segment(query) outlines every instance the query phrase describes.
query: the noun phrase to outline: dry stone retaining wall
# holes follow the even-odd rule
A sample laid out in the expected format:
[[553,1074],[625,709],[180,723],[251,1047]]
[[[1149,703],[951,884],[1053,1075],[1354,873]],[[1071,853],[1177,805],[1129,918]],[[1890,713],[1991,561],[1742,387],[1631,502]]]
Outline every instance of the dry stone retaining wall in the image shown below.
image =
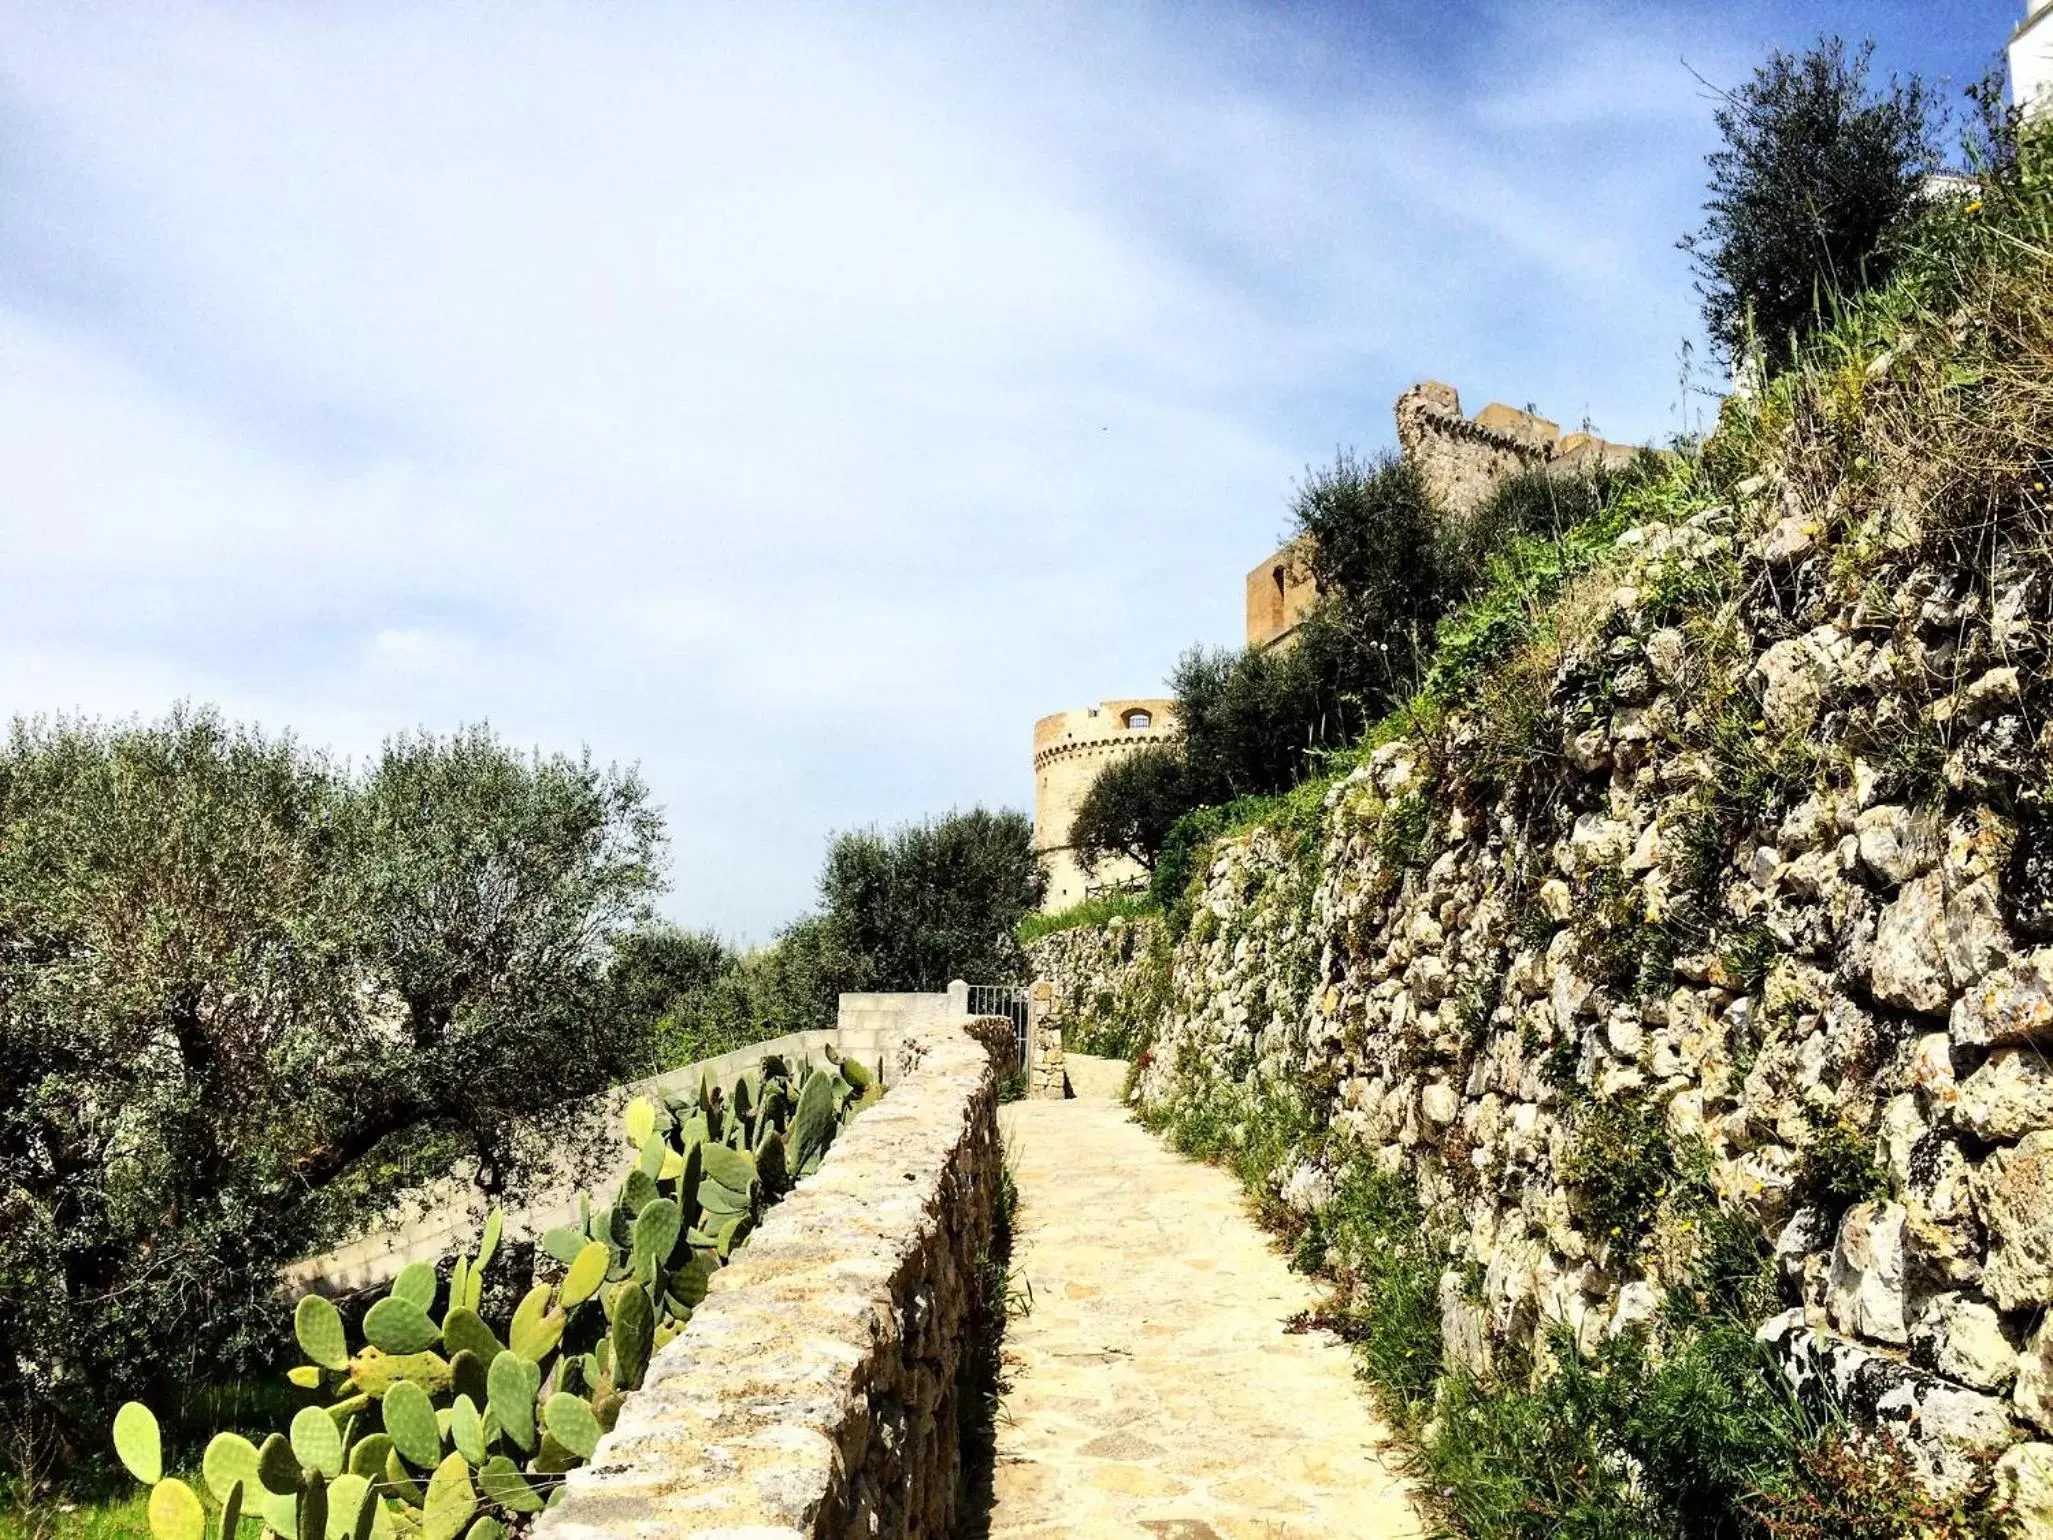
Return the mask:
[[[2000,1486],[2053,1533],[2053,824],[2018,795],[2048,754],[2044,580],[1998,559],[1979,581],[1925,568],[1881,572],[1856,603],[1836,600],[1815,523],[1795,515],[1738,533],[1729,509],[1628,532],[1605,580],[1578,593],[1544,696],[1554,779],[1520,802],[1464,777],[1492,725],[1456,715],[1436,742],[1390,742],[1330,792],[1315,830],[1259,829],[1219,845],[1182,933],[1157,966],[1141,926],[1058,932],[1032,947],[1033,965],[1077,1018],[1114,1016],[1152,993],[1140,1100],[1164,1116],[1187,1104],[1257,1108],[1265,1085],[1302,1100],[1321,1132],[1271,1174],[1272,1195],[1308,1214],[1332,1200],[1338,1163],[1363,1159],[1408,1179],[1447,1251],[1440,1310],[1449,1360],[1480,1371],[1523,1360],[1552,1323],[1566,1322],[1587,1346],[1654,1319],[1666,1286],[1690,1278],[1705,1232],[1676,1179],[1700,1169],[1717,1210],[1743,1218],[1773,1250],[1787,1312],[1758,1324],[1796,1378],[1900,1434],[1930,1484],[1956,1489],[1993,1458]],[[1741,682],[1735,726],[1763,759],[1787,744],[1812,767],[1732,844],[1701,837],[1741,788],[1704,750],[1719,669]],[[1590,1130],[1638,1108],[1667,1149],[1664,1185],[1620,1196],[1633,1172],[1597,1158]],[[1690,629],[1666,617],[1658,596],[1697,582],[1753,597]],[[1936,758],[1921,782],[1901,747],[1922,742]]]
[[979,1313],[979,1273],[991,1247],[1001,1171],[996,1105],[999,1075],[1012,1054],[1009,1021],[993,1018],[917,1026],[900,1045],[902,1079],[839,1137],[819,1170],[773,1209],[731,1265],[719,1272],[682,1334],[660,1351],[588,1466],[572,1472],[564,1499],[540,1520],[535,1533],[553,1540],[702,1536],[739,1540],[833,1540],[853,1536],[936,1540],[955,1531],[963,1492],[962,1399],[969,1356],[988,1325]]

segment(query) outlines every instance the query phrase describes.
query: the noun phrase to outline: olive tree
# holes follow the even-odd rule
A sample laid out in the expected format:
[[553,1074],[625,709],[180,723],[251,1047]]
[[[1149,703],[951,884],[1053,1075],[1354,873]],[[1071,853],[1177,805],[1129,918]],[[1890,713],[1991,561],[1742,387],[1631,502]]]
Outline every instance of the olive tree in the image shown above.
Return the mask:
[[613,1074],[635,1050],[616,1018],[590,1009],[614,940],[644,913],[664,848],[661,827],[637,778],[574,759],[518,755],[480,728],[449,739],[397,738],[360,774],[300,745],[181,707],[159,723],[16,722],[0,756],[0,1416],[17,1462],[93,1427],[115,1399],[234,1370],[264,1354],[276,1329],[275,1270],[306,1241],[321,1189],[388,1138],[428,1126],[454,1130],[488,1160],[506,1160],[505,1127]]

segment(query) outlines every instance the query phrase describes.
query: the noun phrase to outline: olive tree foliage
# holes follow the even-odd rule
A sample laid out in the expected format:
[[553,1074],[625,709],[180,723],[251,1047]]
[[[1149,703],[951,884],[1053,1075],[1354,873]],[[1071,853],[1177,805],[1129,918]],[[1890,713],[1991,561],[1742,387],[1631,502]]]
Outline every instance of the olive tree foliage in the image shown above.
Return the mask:
[[770,945],[742,951],[711,935],[665,926],[644,927],[621,942],[608,981],[609,1006],[644,1040],[646,1073],[654,1073],[715,1056],[758,1041],[800,1031],[828,1028],[834,1024],[838,993],[854,969],[835,944],[824,918],[809,914],[784,928]]
[[1365,458],[1341,452],[1330,466],[1309,468],[1292,501],[1294,532],[1310,538],[1311,565],[1320,598],[1284,645],[1240,650],[1193,649],[1180,660],[1170,682],[1175,695],[1185,767],[1185,809],[1284,791],[1304,776],[1318,751],[1350,744],[1414,688],[1451,591],[1445,517],[1433,504],[1415,468],[1394,455]]
[[292,740],[228,726],[212,713],[181,708],[159,723],[16,722],[0,755],[0,1429],[17,1464],[97,1429],[113,1401],[235,1371],[264,1354],[277,1328],[274,1273],[304,1243],[322,1185],[389,1136],[427,1124],[455,1131],[508,1181],[507,1122],[609,1079],[636,1051],[617,1018],[593,1009],[613,941],[645,914],[663,852],[662,829],[637,778],[568,758],[520,756],[479,728],[447,740],[400,738],[358,773]]
[[1769,371],[1788,356],[1792,342],[1830,320],[1833,299],[1886,281],[1893,264],[1888,235],[1918,206],[1926,174],[1937,167],[1937,115],[1931,89],[1916,76],[1870,91],[1871,42],[1851,50],[1839,38],[1826,38],[1799,56],[1776,51],[1744,85],[1722,97],[1715,119],[1723,144],[1706,158],[1710,173],[1704,225],[1678,242],[1693,260],[1706,328],[1727,361],[1737,362],[1754,351]]
[[636,1067],[642,1044],[633,1025],[598,1009],[613,944],[647,917],[666,843],[662,821],[638,777],[560,756],[521,756],[476,727],[445,740],[412,735],[391,740],[373,771],[347,798],[345,867],[367,952],[381,978],[387,1038],[355,1138],[330,1151],[329,1161],[347,1160],[392,1129],[431,1118],[454,1122],[474,1145],[488,1190],[513,1179],[521,1153],[506,1137],[516,1118],[537,1110],[538,1096],[568,1120],[576,1115],[563,1098],[615,1082]]
[[812,937],[822,960],[821,976],[845,990],[939,991],[957,978],[990,983],[1018,978],[1023,965],[1014,934],[1021,919],[1039,905],[1046,881],[1034,854],[1031,823],[1019,812],[978,809],[905,825],[886,833],[875,830],[844,832],[832,844],[821,878],[821,929]]
[[1152,871],[1155,855],[1172,826],[1192,805],[1188,772],[1181,746],[1174,742],[1149,745],[1110,764],[1096,775],[1078,806],[1069,829],[1070,843],[1085,871],[1094,873],[1109,860],[1125,857]]

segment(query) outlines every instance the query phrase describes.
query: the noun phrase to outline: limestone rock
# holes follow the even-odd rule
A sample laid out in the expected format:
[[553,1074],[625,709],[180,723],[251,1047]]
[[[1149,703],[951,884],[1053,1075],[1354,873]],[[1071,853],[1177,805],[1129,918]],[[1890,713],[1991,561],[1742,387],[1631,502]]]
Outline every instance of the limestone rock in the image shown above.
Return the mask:
[[2017,1526],[2018,1540],[2053,1540],[2053,1443],[2024,1443],[2011,1448],[1996,1463],[1994,1469],[1996,1500]]
[[1841,1221],[1828,1283],[1828,1310],[1833,1324],[1846,1333],[1900,1346],[1908,1342],[1905,1291],[1905,1208],[1892,1202],[1866,1202],[1852,1206]]
[[1675,683],[1680,676],[1687,659],[1687,643],[1685,635],[1680,629],[1665,627],[1655,631],[1647,638],[1645,649],[1647,662],[1655,677],[1665,685]]
[[1421,1111],[1430,1121],[1443,1126],[1453,1123],[1459,1111],[1460,1103],[1458,1094],[1453,1087],[1443,1082],[1433,1082],[1425,1087],[1420,1096]]
[[1904,1196],[1909,1264],[1916,1281],[1940,1288],[1974,1282],[1981,1274],[1985,1235],[1977,1216],[1973,1193],[1976,1174],[1957,1142],[1934,1133],[1919,1141],[1912,1151]]
[[1986,1462],[2013,1442],[2011,1420],[2001,1399],[1975,1391],[1941,1386],[1928,1391],[1919,1407],[1916,1443],[1917,1463],[1928,1484],[1939,1494],[1956,1495],[1970,1487],[1986,1466]]
[[1992,877],[1982,877],[1957,889],[1948,898],[1946,908],[1945,960],[1953,990],[1963,990],[2011,958],[2011,942],[2001,914],[1997,885]]
[[1890,1099],[1884,1109],[1876,1140],[1878,1160],[1890,1174],[1894,1191],[1903,1192],[1910,1187],[1910,1164],[1913,1151],[1929,1131],[1914,1092],[1904,1092]]
[[2053,1068],[2042,1049],[2008,1046],[1995,1049],[1982,1066],[1960,1084],[1954,1113],[1960,1128],[1986,1139],[2013,1140],[2035,1130],[2053,1128]]
[[1945,951],[1945,899],[1941,877],[1935,871],[1906,884],[1897,897],[1881,913],[1870,961],[1870,989],[1878,1001],[1906,1010],[1933,1013],[1943,1011],[1953,996]]
[[1888,804],[1870,808],[1858,815],[1856,830],[1859,858],[1874,880],[1893,887],[1917,877],[1936,864],[1943,846],[1937,818],[1929,813],[1917,812],[1900,805]]
[[1766,1323],[1756,1332],[1806,1405],[1819,1412],[1836,1405],[1857,1423],[1893,1433],[1909,1452],[1924,1484],[1941,1496],[1955,1496],[1969,1489],[1991,1457],[2008,1444],[2013,1436],[2004,1403],[1996,1397],[1953,1386],[1893,1356],[1810,1326],[1801,1309],[1792,1309]]
[[1803,732],[1814,723],[1822,700],[1824,685],[1822,668],[1800,638],[1778,643],[1762,655],[1757,666],[1765,684],[1764,712],[1768,725],[1780,732]]
[[1948,1379],[1976,1389],[1999,1392],[2009,1385],[2018,1372],[2018,1352],[1997,1311],[1986,1301],[1956,1291],[1933,1296],[1924,1306],[1911,1334],[1912,1361],[1931,1369]]
[[1956,1043],[1983,1046],[2018,1044],[2053,1038],[2053,948],[2040,948],[1979,979],[1954,1005],[1948,1024]]
[[1988,1230],[1991,1248],[1984,1272],[1984,1288],[2005,1311],[2043,1306],[2053,1295],[2053,1132],[2041,1131],[2029,1134],[2014,1147],[1993,1152],[1976,1172],[1973,1190],[1976,1204]]
[[1298,1164],[1283,1183],[1279,1193],[1282,1201],[1295,1212],[1309,1216],[1331,1204],[1336,1189],[1332,1174],[1313,1162],[1305,1161]]
[[2042,1317],[2037,1329],[2016,1361],[2017,1383],[2014,1402],[2019,1412],[2046,1430],[2053,1431],[2053,1317]]
[[1768,565],[1781,566],[1792,564],[1810,552],[1815,545],[1822,526],[1816,518],[1799,514],[1792,514],[1783,518],[1752,541],[1747,548],[1748,555]]

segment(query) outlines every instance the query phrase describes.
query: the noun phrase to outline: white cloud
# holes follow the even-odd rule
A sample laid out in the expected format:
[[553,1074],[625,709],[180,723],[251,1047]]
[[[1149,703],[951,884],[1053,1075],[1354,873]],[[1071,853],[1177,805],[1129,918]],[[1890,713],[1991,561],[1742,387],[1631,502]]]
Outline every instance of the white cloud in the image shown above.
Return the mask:
[[[1644,101],[1674,49],[1656,26],[1614,25],[1602,55],[1546,26],[1444,79],[1392,55],[1345,68],[1309,26],[1227,8],[846,11],[812,7],[67,7],[48,3],[0,16],[0,102],[14,135],[0,248],[0,709],[150,711],[188,694],[361,754],[392,729],[490,719],[513,739],[642,762],[674,825],[678,917],[760,936],[803,904],[828,830],[973,801],[1025,803],[1029,724],[1044,710],[1155,686],[1185,644],[1235,639],[1240,577],[1281,531],[1290,477],[1341,442],[1384,443],[1396,389],[1425,373],[1631,434],[1662,431],[1673,343],[1692,307],[1669,241],[1693,190],[1697,124]],[[1559,89],[1572,148],[1529,133]]]

